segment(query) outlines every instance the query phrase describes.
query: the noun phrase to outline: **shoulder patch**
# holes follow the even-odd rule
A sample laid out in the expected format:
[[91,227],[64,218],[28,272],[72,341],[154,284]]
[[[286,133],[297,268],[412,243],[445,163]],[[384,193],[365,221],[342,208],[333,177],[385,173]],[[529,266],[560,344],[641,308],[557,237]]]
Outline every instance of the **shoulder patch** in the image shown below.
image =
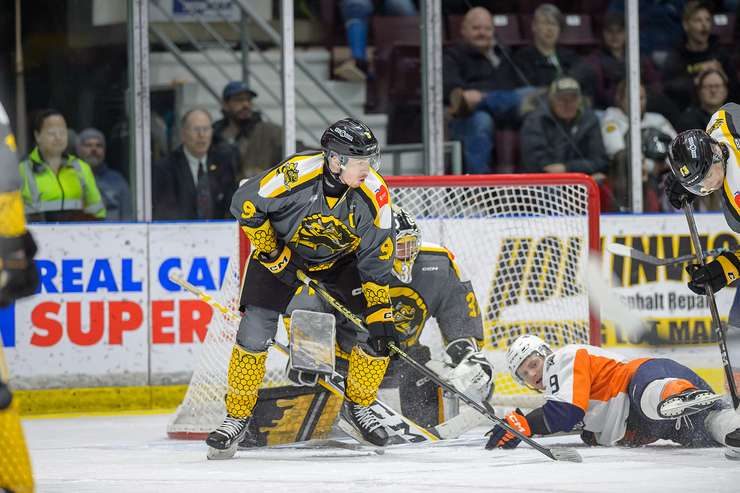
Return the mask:
[[381,229],[390,229],[392,224],[392,220],[391,201],[389,189],[381,176],[372,170],[358,190],[370,209],[373,216],[374,225]]
[[275,198],[289,191],[301,188],[312,180],[321,175],[323,168],[323,153],[307,155],[294,155],[284,161],[269,172],[260,180],[259,195],[266,198]]

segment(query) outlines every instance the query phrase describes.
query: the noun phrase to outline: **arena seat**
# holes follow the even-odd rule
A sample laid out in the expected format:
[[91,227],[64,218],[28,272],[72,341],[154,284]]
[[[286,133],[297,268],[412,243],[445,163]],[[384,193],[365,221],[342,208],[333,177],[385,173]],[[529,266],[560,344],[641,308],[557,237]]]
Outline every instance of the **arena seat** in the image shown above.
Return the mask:
[[495,159],[494,170],[498,173],[509,173],[516,172],[520,164],[520,138],[518,130],[497,130],[495,133]]
[[734,13],[718,13],[713,16],[713,23],[712,34],[717,35],[719,39],[720,44],[723,45],[729,46],[733,44],[735,40],[736,14]]

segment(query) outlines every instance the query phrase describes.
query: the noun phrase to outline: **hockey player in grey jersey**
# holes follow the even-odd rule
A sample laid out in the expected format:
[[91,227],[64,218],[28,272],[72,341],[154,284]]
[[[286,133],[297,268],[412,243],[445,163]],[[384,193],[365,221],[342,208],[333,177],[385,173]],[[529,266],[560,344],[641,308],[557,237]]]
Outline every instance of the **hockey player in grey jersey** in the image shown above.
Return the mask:
[[[483,343],[483,326],[478,303],[470,282],[462,280],[452,253],[442,246],[421,242],[421,233],[413,218],[402,209],[394,206],[394,254],[390,293],[394,316],[395,327],[399,334],[401,344],[412,357],[428,366],[464,393],[479,401],[491,396],[493,367],[479,350]],[[402,414],[421,425],[429,427],[439,424],[440,407],[438,387],[400,360],[393,360],[383,387],[399,387]],[[429,348],[418,342],[426,323],[432,318],[436,319],[446,346],[445,362],[432,360]],[[297,309],[325,312],[334,312],[319,296],[304,288],[300,288],[288,308],[288,314]],[[337,314],[337,351],[340,358],[346,359],[348,351],[354,341],[363,337],[350,322]]]
[[384,446],[389,436],[367,407],[374,401],[388,364],[388,342],[398,342],[398,334],[394,328],[388,287],[393,255],[391,200],[386,184],[376,171],[379,165],[378,142],[366,124],[353,119],[344,119],[330,126],[321,137],[322,150],[305,152],[291,156],[271,169],[247,181],[234,194],[231,209],[251,243],[253,252],[246,269],[240,303],[244,316],[240,323],[228,369],[227,415],[222,425],[207,437],[210,458],[231,458],[244,437],[257,399],[257,391],[264,377],[268,345],[276,334],[278,318],[286,309],[300,283],[295,276],[299,268],[324,284],[330,292],[356,313],[364,313],[370,337],[351,347],[342,416],[369,442]]

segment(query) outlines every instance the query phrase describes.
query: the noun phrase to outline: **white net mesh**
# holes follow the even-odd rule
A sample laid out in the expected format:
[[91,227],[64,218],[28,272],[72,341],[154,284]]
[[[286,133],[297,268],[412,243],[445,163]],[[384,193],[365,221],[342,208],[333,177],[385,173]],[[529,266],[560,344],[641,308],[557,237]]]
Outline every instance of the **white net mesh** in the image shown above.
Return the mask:
[[[524,332],[537,334],[556,347],[567,343],[592,341],[589,336],[589,305],[583,281],[582,266],[587,258],[589,230],[599,218],[589,216],[589,190],[584,184],[500,185],[489,179],[484,183],[461,186],[401,186],[390,179],[393,201],[415,216],[425,241],[443,245],[453,252],[463,278],[472,282],[484,320],[487,354],[497,370],[496,393],[506,405],[517,405],[520,396],[522,408],[533,402],[532,392],[516,384],[507,372],[504,355],[509,343]],[[237,327],[234,322],[220,316],[214,318],[185,398],[167,431],[172,437],[201,436],[219,425],[225,414],[226,370]],[[271,350],[264,386],[286,385],[284,373],[286,358]],[[234,263],[223,289],[223,298],[235,309],[239,288],[239,271]],[[443,350],[439,329],[432,320],[423,331],[421,342],[431,347],[433,355],[440,356]],[[285,342],[285,331],[280,328],[278,338]]]

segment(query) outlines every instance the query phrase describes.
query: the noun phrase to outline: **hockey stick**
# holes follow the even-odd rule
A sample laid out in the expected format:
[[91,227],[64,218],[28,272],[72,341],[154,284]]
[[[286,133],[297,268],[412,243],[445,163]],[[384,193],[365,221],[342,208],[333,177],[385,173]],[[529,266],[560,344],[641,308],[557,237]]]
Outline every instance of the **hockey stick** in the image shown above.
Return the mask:
[[[646,253],[619,243],[611,243],[607,245],[607,250],[613,254],[624,257],[628,257],[642,262],[648,264],[658,266],[672,265],[689,261],[696,258],[693,253],[671,258],[660,258]],[[718,248],[704,252],[704,257],[713,257],[730,250],[724,248]]]
[[[726,338],[726,332],[720,318],[713,290],[708,284],[704,287],[709,302],[711,315],[714,323],[720,352],[724,370],[733,404],[733,408],[737,409],[740,402],[728,353]],[[693,213],[693,207],[691,203],[684,201],[683,207],[696,257],[700,265],[704,266],[706,263]]]
[[[504,420],[496,416],[492,407],[486,401],[482,405],[457,389],[442,379],[435,373],[409,356],[395,344],[389,343],[388,348],[395,353],[404,361],[445,390],[455,395],[468,405],[487,417],[538,451],[552,459],[575,462],[582,462],[581,456],[575,449],[554,447],[550,448],[544,446],[513,428]],[[298,279],[316,292],[328,303],[363,331],[367,331],[364,322],[335,298],[318,283],[298,269],[297,274]]]
[[[435,442],[443,438],[453,438],[448,434],[453,432],[455,428],[447,432],[446,436],[440,436],[436,429],[427,429],[417,424],[378,399],[369,406],[383,424],[391,428],[396,435],[401,437],[405,442],[413,443],[422,442]],[[236,323],[240,321],[241,315],[225,306],[212,297],[174,273],[169,273],[169,279],[217,310],[230,320]],[[344,397],[344,377],[335,371],[329,376],[323,376],[318,379],[318,384],[337,396]],[[274,341],[273,346],[285,355],[289,355],[289,349],[278,341]]]

